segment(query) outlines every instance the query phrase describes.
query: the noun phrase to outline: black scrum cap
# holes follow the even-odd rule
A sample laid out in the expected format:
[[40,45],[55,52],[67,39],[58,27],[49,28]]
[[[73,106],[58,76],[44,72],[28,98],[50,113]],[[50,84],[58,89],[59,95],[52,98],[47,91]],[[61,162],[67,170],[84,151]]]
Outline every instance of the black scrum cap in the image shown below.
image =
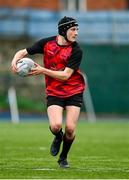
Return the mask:
[[78,24],[76,20],[70,17],[65,17],[67,16],[64,17],[59,21],[58,26],[58,31],[59,35],[61,35],[67,39],[67,30],[72,27],[74,26],[78,26]]

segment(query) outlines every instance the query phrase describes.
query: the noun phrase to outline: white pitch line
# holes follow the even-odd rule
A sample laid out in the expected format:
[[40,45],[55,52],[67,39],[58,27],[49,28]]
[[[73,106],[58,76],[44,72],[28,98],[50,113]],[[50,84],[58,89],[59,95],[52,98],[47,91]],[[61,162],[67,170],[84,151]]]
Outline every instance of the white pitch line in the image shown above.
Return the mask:
[[58,169],[46,168],[35,168],[32,170],[41,171],[54,171]]
[[[68,170],[74,170],[75,172],[77,171],[92,172],[107,172],[111,171],[120,172],[124,172],[128,173],[129,171],[129,169],[119,168],[112,168],[106,167],[108,168],[104,167],[106,168],[99,167],[101,168],[97,167],[99,168],[95,167],[89,168],[73,167],[72,167]],[[46,168],[48,167],[44,168],[23,168],[9,167],[4,167],[4,169],[11,170],[18,170],[23,171],[28,170],[32,171],[30,170],[37,171],[57,171],[57,167],[56,169],[52,168]],[[65,170],[64,168],[63,170]]]
[[89,168],[82,168],[76,167],[78,168],[71,168],[77,170],[77,171],[81,171],[94,172],[106,172],[104,171],[108,172],[110,171],[123,172],[129,172],[129,169],[119,168],[111,168],[107,167],[103,168],[101,167],[95,168],[97,167]]
[[108,157],[104,156],[79,156],[75,158],[82,159],[106,159]]
[[58,169],[48,168],[23,168],[19,167],[21,168],[11,167],[4,167],[4,169],[13,170],[23,170],[21,171],[25,170],[29,170],[42,171],[56,171]]
[[[43,161],[52,162],[52,160],[47,158],[41,157],[43,158],[13,158],[10,160],[20,161],[24,161],[22,162],[27,161],[40,161],[38,162]],[[4,160],[8,160],[8,158],[4,158],[3,160],[6,161]],[[54,160],[53,159],[53,161],[54,161]]]
[[45,151],[49,148],[45,147],[15,147],[9,146],[4,149],[10,150],[14,149],[12,150],[25,150],[23,149],[28,150],[40,150]]

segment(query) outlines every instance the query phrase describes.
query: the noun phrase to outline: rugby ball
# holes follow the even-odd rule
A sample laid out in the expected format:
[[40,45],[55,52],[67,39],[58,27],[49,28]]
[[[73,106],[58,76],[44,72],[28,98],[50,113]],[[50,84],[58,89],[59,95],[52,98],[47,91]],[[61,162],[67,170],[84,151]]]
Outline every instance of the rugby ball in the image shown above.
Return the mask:
[[18,75],[23,77],[27,76],[29,72],[30,72],[33,67],[35,67],[34,61],[32,59],[28,58],[24,58],[20,59],[17,63],[17,73]]

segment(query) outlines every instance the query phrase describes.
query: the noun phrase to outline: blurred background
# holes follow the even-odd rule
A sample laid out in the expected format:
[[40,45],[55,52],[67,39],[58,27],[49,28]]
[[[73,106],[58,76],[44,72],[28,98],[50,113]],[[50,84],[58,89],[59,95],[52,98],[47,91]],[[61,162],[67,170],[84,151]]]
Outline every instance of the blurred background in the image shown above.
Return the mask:
[[[129,111],[129,10],[129,0],[101,0],[97,1],[93,0],[21,0],[0,0],[0,119],[6,118],[10,118],[10,109],[12,105],[9,101],[10,91],[12,87],[17,98],[16,100],[19,112],[21,116],[28,115],[39,117],[39,118],[46,114],[46,107],[44,89],[44,79],[42,76],[21,78],[11,72],[11,62],[14,55],[18,50],[25,48],[31,45],[36,41],[42,38],[55,35],[57,34],[57,25],[59,20],[64,16],[70,16],[76,18],[79,24],[79,33],[78,40],[84,52],[81,68],[82,72],[87,75],[88,85],[90,96],[89,94],[92,109],[96,117],[114,117],[119,118],[123,117],[128,119]],[[41,54],[31,57],[42,65],[42,59]],[[86,115],[88,110],[86,108],[85,101],[88,101],[86,96],[82,110],[82,115]]]

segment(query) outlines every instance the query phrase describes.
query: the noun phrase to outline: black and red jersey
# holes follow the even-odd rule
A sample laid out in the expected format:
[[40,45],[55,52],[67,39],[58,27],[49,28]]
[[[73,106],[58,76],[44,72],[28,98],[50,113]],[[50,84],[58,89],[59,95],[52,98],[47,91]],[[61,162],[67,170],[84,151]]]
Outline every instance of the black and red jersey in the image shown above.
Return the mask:
[[62,46],[57,43],[57,38],[59,38],[55,36],[44,39],[42,39],[37,42],[32,46],[27,48],[27,52],[31,55],[39,53],[44,55],[43,59],[44,65],[44,67],[50,69],[54,71],[62,71],[67,67],[68,67],[74,70],[73,74],[71,76],[68,80],[63,81],[58,79],[53,78],[49,76],[45,75],[46,89],[46,95],[48,96],[52,96],[63,97],[63,98],[67,97],[83,92],[85,87],[84,79],[81,73],[80,72],[79,67],[81,62],[82,56],[82,51],[79,46],[77,42],[71,43],[67,45],[62,45]]

